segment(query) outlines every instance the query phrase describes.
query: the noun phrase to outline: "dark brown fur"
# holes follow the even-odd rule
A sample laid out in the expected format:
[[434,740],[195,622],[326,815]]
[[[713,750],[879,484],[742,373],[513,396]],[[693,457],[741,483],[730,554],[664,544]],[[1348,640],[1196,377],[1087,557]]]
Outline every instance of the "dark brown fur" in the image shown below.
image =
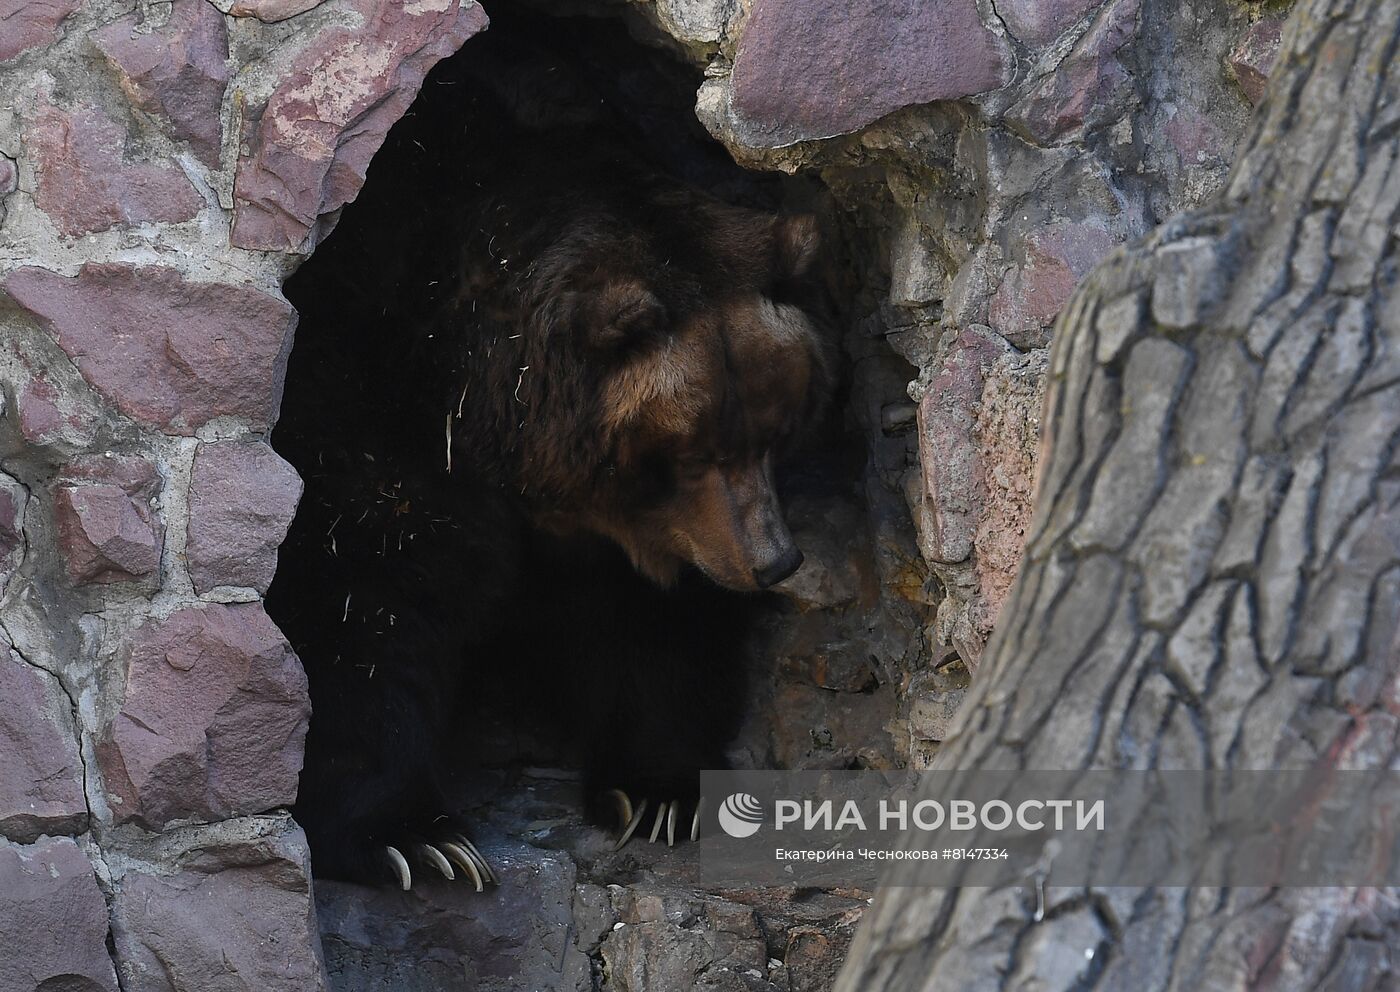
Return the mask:
[[457,397],[463,414],[454,418],[454,464],[485,464],[518,490],[537,524],[560,534],[585,529],[614,539],[644,574],[667,585],[688,562],[730,589],[758,589],[764,570],[792,551],[772,486],[771,458],[817,413],[830,384],[829,362],[822,339],[804,310],[780,296],[804,277],[818,249],[815,225],[809,217],[780,218],[722,205],[698,192],[647,176],[617,176],[631,195],[600,204],[596,188],[581,209],[573,196],[556,199],[538,231],[519,219],[487,236],[486,264],[466,277],[477,293],[494,285],[494,300],[517,301],[515,306],[481,308],[481,296],[460,300],[445,317],[444,337],[469,329]]

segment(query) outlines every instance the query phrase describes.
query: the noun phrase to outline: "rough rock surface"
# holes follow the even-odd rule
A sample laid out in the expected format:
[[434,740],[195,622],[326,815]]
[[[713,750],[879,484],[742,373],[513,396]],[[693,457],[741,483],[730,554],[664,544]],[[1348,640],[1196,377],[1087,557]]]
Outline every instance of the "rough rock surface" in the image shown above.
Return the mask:
[[121,73],[121,84],[137,107],[162,119],[175,139],[187,141],[199,158],[212,167],[218,167],[222,140],[220,108],[229,77],[227,36],[223,18],[213,6],[202,0],[176,0],[165,24],[150,31],[134,14],[112,22],[92,36],[95,44]]
[[390,889],[369,889],[344,883],[317,882],[316,896],[331,987],[340,992],[366,992],[389,988],[406,992],[433,992],[465,986],[480,992],[508,992],[523,988],[547,988],[567,992],[589,992],[593,987],[589,957],[576,945],[572,911],[577,875],[573,861],[565,854],[506,840],[480,846],[502,877],[501,885],[479,895],[463,884],[427,879],[407,893]]
[[194,461],[189,498],[189,522],[186,556],[196,591],[203,593],[220,585],[252,587],[265,594],[276,568],[278,548],[291,524],[303,485],[294,468],[263,443],[222,443],[201,446]]
[[175,819],[216,819],[268,810],[294,801],[309,713],[305,676],[293,652],[258,604],[213,605],[183,609],[163,619],[150,621],[135,631],[127,665],[125,693],[120,709],[98,737],[97,755],[120,822],[132,820],[155,829]]
[[25,345],[32,343],[17,335],[0,339],[0,356],[13,371],[9,378],[13,397],[11,420],[24,444],[54,465],[54,470],[34,480],[12,465],[17,483],[33,491],[47,489],[52,477],[66,458],[77,455],[96,443],[101,418],[89,390],[80,387],[81,379],[71,368],[57,369]]
[[68,111],[52,105],[40,109],[25,137],[33,158],[36,177],[35,200],[61,234],[74,237],[119,226],[152,222],[176,223],[194,218],[204,203],[184,173],[173,164],[157,164],[129,161],[124,151],[125,136],[118,124],[94,107],[81,107]]
[[1120,51],[1134,38],[1141,0],[1111,0],[1055,70],[1030,89],[1011,111],[1010,118],[1040,144],[1054,144],[1068,139],[1085,137],[1087,130],[1113,122],[1124,114],[1133,95],[1132,78],[1119,57]]
[[3,595],[7,581],[23,560],[25,548],[23,529],[24,513],[29,498],[23,485],[9,476],[0,473],[0,595]]
[[236,17],[254,17],[262,21],[271,23],[284,20],[312,9],[319,5],[323,0],[218,0],[214,6]]
[[1000,0],[997,5],[997,13],[1011,34],[1029,48],[1038,49],[1055,40],[1082,17],[1101,6],[1104,0]]
[[22,842],[32,842],[42,834],[77,833],[87,827],[88,811],[84,789],[84,768],[79,754],[70,701],[52,675],[24,662],[0,633],[0,699],[6,703],[0,711],[0,835]]
[[12,59],[25,51],[51,42],[59,36],[63,21],[80,5],[80,0],[0,0],[0,61]]
[[286,817],[264,817],[173,835],[153,851],[174,870],[154,872],[133,864],[113,880],[112,928],[123,992],[316,992],[326,987],[310,890],[309,854],[303,832]]
[[1046,360],[1045,350],[1020,353],[987,327],[972,326],[953,343],[938,373],[919,382],[918,434],[923,480],[917,505],[921,550],[929,561],[947,565],[972,564],[968,597],[961,601],[950,597],[939,606],[939,634],[956,648],[969,668],[975,667],[1017,570],[1030,513]]
[[974,630],[983,642],[990,635],[1016,574],[1029,525],[1036,477],[1040,419],[1048,364],[1047,350],[1041,349],[1025,354],[1006,351],[988,372],[980,399],[974,433],[981,464],[980,473],[984,489],[1000,496],[988,501],[978,520],[973,546],[977,549],[976,567],[979,585],[969,613]]
[[901,107],[968,96],[997,88],[1008,80],[1010,55],[1004,42],[982,22],[973,4],[962,0],[934,0],[913,5],[885,0],[852,6],[835,0],[813,0],[800,4],[769,0],[759,0],[746,22],[735,52],[732,104],[737,128],[745,145],[775,147],[852,132]]
[[988,371],[1008,350],[1008,345],[987,328],[973,327],[961,333],[937,374],[926,383],[918,409],[918,433],[923,476],[920,544],[927,560],[951,564],[966,560],[972,552],[972,543],[985,494],[981,487],[980,456],[971,431]]
[[107,485],[59,486],[54,492],[54,507],[60,545],[69,574],[74,582],[112,582],[149,575],[158,568],[160,560],[160,536],[145,507],[117,486]]
[[1050,327],[1078,281],[1114,246],[1114,237],[1105,227],[1092,221],[1056,225],[1030,233],[1024,241],[1024,263],[1011,269],[1003,279],[988,304],[988,320],[1011,342],[1021,348],[1042,346],[1048,342]]
[[89,859],[71,838],[46,838],[29,847],[0,841],[0,990],[7,992],[116,992],[119,986],[107,949],[108,911]]
[[299,59],[243,133],[243,143],[250,151],[238,162],[232,241],[239,247],[294,251],[314,248],[318,218],[350,202],[362,186],[371,157],[381,145],[389,128],[408,108],[429,68],[487,25],[479,5],[459,6],[457,0],[422,0],[413,4],[388,0],[361,0],[362,28],[327,30]]
[[67,466],[54,486],[52,495],[58,543],[69,577],[74,583],[123,581],[151,575],[159,569],[164,533],[153,511],[163,482],[155,465],[147,459],[116,456],[109,452],[103,457],[78,459]]
[[255,429],[266,429],[275,418],[296,314],[285,301],[250,287],[190,281],[174,268],[133,266],[119,263],[86,263],[75,278],[32,267],[20,268],[4,278],[3,290],[42,322],[92,386],[130,417],[175,433],[190,433],[209,420],[220,415],[246,418]]
[[1251,24],[1243,33],[1229,55],[1228,64],[1240,86],[1252,104],[1256,105],[1262,100],[1270,72],[1281,45],[1282,18],[1273,15]]

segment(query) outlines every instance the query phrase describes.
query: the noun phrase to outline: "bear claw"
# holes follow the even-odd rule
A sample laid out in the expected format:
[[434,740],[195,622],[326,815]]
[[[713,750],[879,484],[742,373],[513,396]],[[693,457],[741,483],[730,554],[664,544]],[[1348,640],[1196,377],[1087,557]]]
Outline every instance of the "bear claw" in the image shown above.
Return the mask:
[[649,838],[649,843],[654,843],[657,839],[663,822],[666,817],[668,809],[668,802],[662,802],[658,805],[653,826]]
[[412,883],[411,872],[407,861],[402,853],[392,845],[386,845],[384,851],[403,891],[410,890]]
[[[619,850],[626,845],[640,824],[648,806],[648,800],[644,798],[626,823],[623,834],[615,845],[614,850]],[[631,806],[630,802],[626,805]]]
[[479,867],[485,880],[493,884],[500,884],[500,880],[490,863],[479,851],[473,843],[458,832],[455,836],[455,843],[463,848]]
[[428,843],[419,843],[416,847],[416,851],[422,860],[437,870],[448,880],[454,880],[455,876],[452,865],[442,851]]
[[[619,850],[629,842],[641,824],[649,806],[649,800],[644,798],[635,808],[626,793],[619,789],[610,789],[604,795],[612,799],[618,810],[620,822],[624,824],[623,833],[614,846],[614,850]],[[660,802],[657,807],[649,837],[649,843],[655,843],[660,836],[663,823],[665,826],[667,847],[674,847],[676,840],[676,828],[680,813],[681,801]],[[701,796],[696,803],[690,827],[689,838],[692,842],[698,841],[701,816],[705,800]]]
[[[433,868],[449,881],[457,879],[458,871],[471,880],[477,892],[483,892],[486,884],[499,884],[499,878],[490,864],[473,844],[461,834],[455,834],[434,844],[418,841],[409,849],[419,863]],[[401,850],[393,845],[384,845],[383,855],[401,889],[408,892],[412,887],[413,878],[409,862]]]
[[629,796],[622,789],[608,789],[604,796],[611,798],[618,808],[619,822],[625,826],[630,823],[633,816],[633,807]]
[[441,846],[444,853],[470,877],[477,892],[483,892],[485,880],[478,866],[465,849],[452,842],[443,842]]
[[445,852],[468,872],[476,886],[477,891],[482,891],[485,884],[499,884],[499,878],[490,864],[471,841],[458,832],[452,838],[441,845]]

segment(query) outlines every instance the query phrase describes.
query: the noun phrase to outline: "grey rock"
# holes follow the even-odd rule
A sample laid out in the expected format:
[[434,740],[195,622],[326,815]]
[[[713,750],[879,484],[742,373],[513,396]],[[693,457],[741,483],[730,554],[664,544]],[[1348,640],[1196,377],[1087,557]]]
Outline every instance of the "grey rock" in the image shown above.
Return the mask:
[[161,548],[160,534],[148,508],[115,485],[60,486],[54,492],[54,510],[60,545],[70,578],[76,583],[120,581],[149,575],[159,567]]
[[581,992],[593,989],[589,959],[576,943],[580,933],[573,920],[576,870],[570,857],[510,840],[478,845],[501,877],[501,885],[478,895],[467,883],[421,878],[410,892],[321,881],[315,891],[331,988],[339,992],[514,992],[523,988]]
[[211,4],[198,0],[176,0],[166,24],[148,31],[135,14],[114,21],[92,34],[93,41],[122,75],[122,86],[140,108],[155,115],[167,124],[173,137],[188,141],[203,162],[214,168],[218,168],[222,141],[221,103],[229,79],[227,35],[223,19]]
[[303,832],[285,816],[229,823],[171,838],[154,852],[166,865],[154,871],[132,866],[113,881],[112,928],[124,992],[319,992],[327,987],[319,950],[309,874],[309,854]]
[[7,581],[23,560],[25,552],[25,542],[23,528],[25,511],[28,501],[28,492],[20,482],[0,472],[0,595],[4,592]]
[[210,419],[222,415],[246,418],[254,427],[267,428],[275,420],[295,316],[289,303],[250,286],[191,281],[175,268],[114,263],[86,263],[73,278],[39,267],[20,268],[6,275],[2,288],[38,320],[75,362],[86,380],[127,416],[177,433],[191,434]]
[[753,147],[773,147],[852,132],[902,107],[939,100],[951,100],[998,88],[1009,79],[1010,58],[1006,43],[982,23],[973,4],[953,0],[935,0],[913,5],[878,0],[855,7],[835,0],[820,0],[799,4],[758,2],[745,24],[735,55],[732,101],[742,142]]
[[303,486],[295,469],[263,443],[220,443],[201,445],[194,462],[189,497],[189,520],[186,554],[192,580],[198,593],[223,585],[252,587],[264,594],[270,584],[277,564],[277,549],[290,527]]
[[157,829],[175,819],[214,819],[267,810],[294,801],[309,713],[305,674],[287,642],[258,604],[220,605],[178,610],[167,618],[148,621],[133,633],[127,662],[125,690],[119,711],[101,727],[95,749],[117,819]]
[[910,731],[915,737],[932,742],[940,742],[946,739],[953,726],[954,719],[966,695],[970,680],[964,668],[959,674],[941,670],[919,673],[909,691],[910,708],[909,717]]
[[150,222],[178,223],[194,218],[204,203],[189,180],[174,163],[153,163],[130,159],[124,152],[124,133],[120,125],[95,106],[80,106],[70,109],[47,105],[36,115],[24,138],[36,171],[35,203],[51,218],[61,234],[71,237]]
[[33,842],[42,834],[76,833],[86,828],[89,815],[84,788],[84,774],[70,703],[55,677],[23,661],[0,633],[0,835],[24,842]]
[[73,840],[66,838],[46,838],[29,847],[0,841],[0,992],[117,992],[118,986],[112,961],[107,952],[108,909],[94,876],[93,864]]

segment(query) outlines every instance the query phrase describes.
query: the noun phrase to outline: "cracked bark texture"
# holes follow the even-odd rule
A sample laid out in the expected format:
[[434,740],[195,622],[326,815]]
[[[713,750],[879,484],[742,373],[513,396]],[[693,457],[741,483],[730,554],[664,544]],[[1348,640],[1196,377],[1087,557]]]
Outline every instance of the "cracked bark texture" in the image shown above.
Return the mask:
[[[1078,290],[1057,323],[1035,514],[1020,575],[957,725],[934,765],[970,777],[982,769],[1388,767],[1396,762],[1400,599],[1400,275],[1396,249],[1400,232],[1400,0],[1308,0],[1294,9],[1270,87],[1222,195],[1106,260]],[[869,913],[838,983],[839,990],[1114,989],[1396,989],[1395,947],[1400,947],[1400,897],[1384,889],[1049,889],[1040,921],[1034,886],[972,889],[886,888]]]

